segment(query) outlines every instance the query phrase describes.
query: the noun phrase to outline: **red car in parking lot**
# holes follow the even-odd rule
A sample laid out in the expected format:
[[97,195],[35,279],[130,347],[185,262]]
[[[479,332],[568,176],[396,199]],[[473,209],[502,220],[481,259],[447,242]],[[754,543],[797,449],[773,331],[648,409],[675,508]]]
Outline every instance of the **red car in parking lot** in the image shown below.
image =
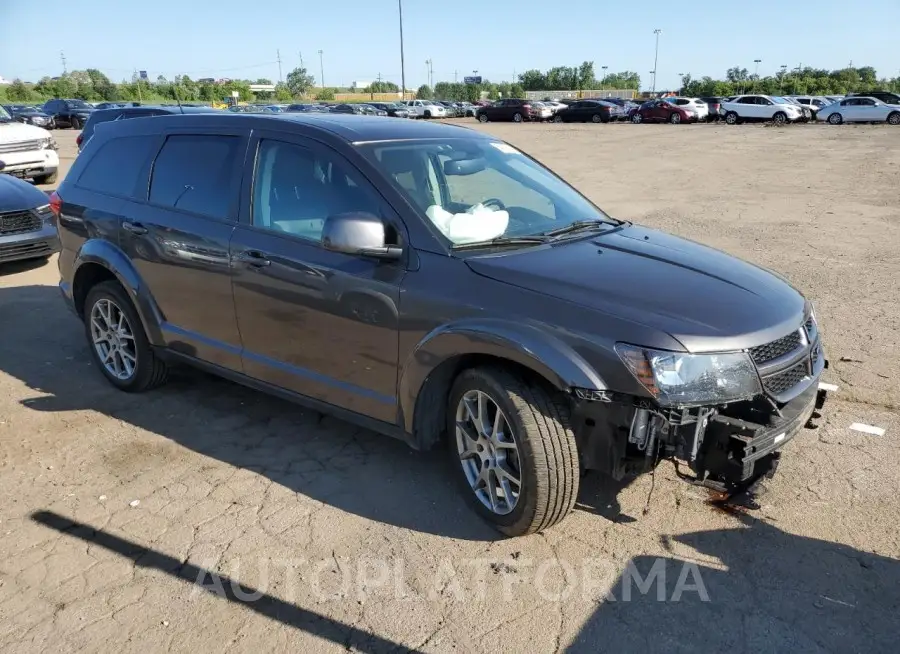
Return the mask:
[[694,113],[686,110],[680,106],[663,100],[651,100],[633,109],[629,113],[629,118],[633,123],[652,122],[667,122],[675,124],[696,121],[697,117]]

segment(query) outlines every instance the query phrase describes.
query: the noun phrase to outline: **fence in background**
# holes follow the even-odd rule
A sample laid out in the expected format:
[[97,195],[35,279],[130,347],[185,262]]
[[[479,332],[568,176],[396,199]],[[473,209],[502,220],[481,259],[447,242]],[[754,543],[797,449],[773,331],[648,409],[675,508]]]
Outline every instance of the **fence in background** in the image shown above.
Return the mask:
[[637,91],[632,89],[623,90],[604,89],[600,90],[551,90],[529,91],[524,92],[527,100],[541,100],[545,98],[558,99],[604,98],[607,97],[611,98],[632,99],[637,95]]

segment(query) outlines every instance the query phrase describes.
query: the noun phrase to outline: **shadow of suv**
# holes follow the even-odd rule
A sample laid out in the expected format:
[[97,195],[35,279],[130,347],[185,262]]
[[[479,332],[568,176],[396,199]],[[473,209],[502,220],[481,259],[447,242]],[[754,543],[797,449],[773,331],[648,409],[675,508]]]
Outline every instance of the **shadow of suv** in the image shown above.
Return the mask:
[[371,117],[289,114],[180,115],[109,123],[95,133],[52,200],[63,248],[59,259],[62,295],[82,320],[92,358],[109,382],[125,392],[145,391],[164,382],[170,365],[183,362],[395,437],[421,450],[444,442],[463,491],[477,512],[508,536],[540,531],[562,520],[576,503],[581,468],[602,470],[620,481],[652,469],[663,457],[683,461],[693,482],[733,493],[774,470],[781,450],[825,401],[817,382],[826,363],[811,303],[779,276],[704,246],[609,217],[548,169],[504,141],[461,127]]

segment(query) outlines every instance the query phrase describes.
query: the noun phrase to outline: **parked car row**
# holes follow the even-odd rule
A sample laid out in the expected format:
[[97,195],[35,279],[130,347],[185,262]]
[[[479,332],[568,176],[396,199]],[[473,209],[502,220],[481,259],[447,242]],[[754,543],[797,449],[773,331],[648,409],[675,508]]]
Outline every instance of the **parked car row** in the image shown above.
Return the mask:
[[770,122],[781,124],[822,120],[836,125],[845,122],[887,123],[900,126],[900,96],[886,91],[846,96],[773,96],[758,94],[748,94],[729,97],[670,97],[651,99],[640,104],[627,100],[612,98],[553,101],[537,101],[513,98],[503,99],[478,107],[474,115],[479,122],[500,121],[523,122],[527,121],[580,122],[605,123],[626,120],[635,123],[665,122],[674,124],[698,122],[724,122],[731,125],[752,122]]

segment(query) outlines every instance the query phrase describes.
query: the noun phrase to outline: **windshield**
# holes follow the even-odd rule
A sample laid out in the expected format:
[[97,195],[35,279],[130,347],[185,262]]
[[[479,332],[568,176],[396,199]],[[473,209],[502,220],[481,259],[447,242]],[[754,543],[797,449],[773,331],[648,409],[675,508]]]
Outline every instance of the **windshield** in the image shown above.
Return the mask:
[[10,115],[3,106],[0,106],[0,121],[7,121],[11,120],[11,116]]
[[361,145],[366,155],[393,181],[400,192],[454,245],[503,237],[535,236],[565,227],[577,221],[600,220],[618,224],[549,170],[505,142],[469,138],[437,140],[369,143]]
[[777,96],[770,96],[773,102],[777,104],[796,104],[785,98]]

